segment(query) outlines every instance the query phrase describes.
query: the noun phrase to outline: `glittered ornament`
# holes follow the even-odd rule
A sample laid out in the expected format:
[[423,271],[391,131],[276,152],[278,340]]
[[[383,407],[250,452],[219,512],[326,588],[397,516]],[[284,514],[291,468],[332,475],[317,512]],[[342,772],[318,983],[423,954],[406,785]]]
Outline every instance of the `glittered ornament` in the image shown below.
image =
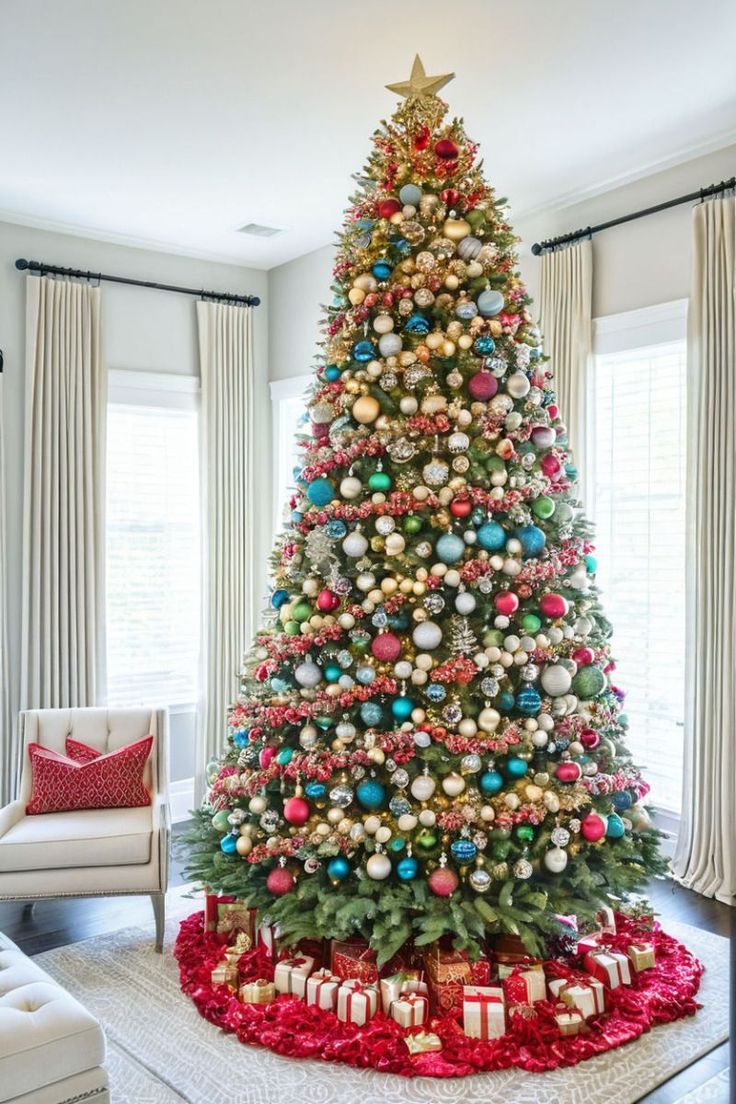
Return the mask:
[[413,642],[420,648],[427,651],[431,651],[438,647],[442,641],[443,634],[440,626],[433,622],[428,621],[418,623],[412,634]]
[[266,882],[266,887],[271,894],[275,896],[282,896],[294,889],[295,881],[292,873],[283,867],[277,866],[269,872]]
[[588,666],[580,669],[572,680],[572,692],[583,700],[589,700],[596,697],[604,688],[606,684],[606,679],[602,670],[595,666]]
[[401,639],[393,633],[389,632],[381,633],[371,641],[371,652],[375,658],[382,662],[393,662],[398,658],[401,653]]
[[452,533],[444,533],[438,540],[435,546],[435,552],[438,558],[442,563],[451,564],[458,562],[463,556],[465,552],[465,544],[462,538]]
[[335,486],[331,481],[325,478],[318,478],[309,484],[307,490],[307,496],[310,502],[315,506],[322,507],[328,504],[335,496]]
[[360,805],[365,809],[372,810],[380,808],[384,805],[386,797],[385,787],[376,779],[367,779],[359,783],[355,791],[356,797]]
[[528,880],[533,875],[533,868],[531,863],[527,859],[521,858],[515,863],[512,870],[514,877],[520,880]]
[[429,888],[436,896],[443,897],[450,897],[458,887],[459,881],[457,874],[452,870],[446,867],[441,866],[432,871],[427,880]]

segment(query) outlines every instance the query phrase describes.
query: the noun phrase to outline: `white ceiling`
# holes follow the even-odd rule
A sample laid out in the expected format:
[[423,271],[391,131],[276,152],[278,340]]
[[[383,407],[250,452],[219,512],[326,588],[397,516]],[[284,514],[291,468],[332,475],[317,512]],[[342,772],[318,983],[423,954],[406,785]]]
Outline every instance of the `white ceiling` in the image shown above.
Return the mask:
[[[382,86],[408,77],[414,53],[420,51],[429,74],[454,70],[458,76],[442,93],[482,146],[487,175],[517,214],[570,201],[736,140],[736,5],[730,0],[539,0],[371,0],[0,0],[0,218],[269,269],[331,241],[351,187],[350,174],[362,166],[376,122],[392,111],[396,99]],[[267,241],[246,237],[235,230],[250,221],[284,227],[286,232]]]

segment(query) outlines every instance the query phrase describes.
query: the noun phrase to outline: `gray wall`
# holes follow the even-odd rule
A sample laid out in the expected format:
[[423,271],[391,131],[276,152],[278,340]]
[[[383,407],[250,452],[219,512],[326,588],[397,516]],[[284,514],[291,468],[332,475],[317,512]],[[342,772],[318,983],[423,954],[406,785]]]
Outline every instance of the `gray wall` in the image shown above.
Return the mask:
[[[259,388],[258,399],[259,454],[267,456],[270,443],[270,417],[267,386],[268,342],[267,304],[268,278],[265,272],[117,245],[0,222],[0,348],[4,353],[5,433],[9,589],[8,614],[9,619],[12,708],[16,711],[20,664],[20,610],[23,457],[25,279],[14,267],[15,258],[20,257],[168,283],[226,291],[257,293],[264,302],[255,311],[255,360]],[[108,368],[198,375],[194,301],[191,297],[113,284],[102,284],[103,350]],[[172,718],[172,779],[188,778],[194,773],[194,718],[183,715]],[[259,564],[263,565],[264,585],[270,536],[270,469],[264,465],[259,497]]]

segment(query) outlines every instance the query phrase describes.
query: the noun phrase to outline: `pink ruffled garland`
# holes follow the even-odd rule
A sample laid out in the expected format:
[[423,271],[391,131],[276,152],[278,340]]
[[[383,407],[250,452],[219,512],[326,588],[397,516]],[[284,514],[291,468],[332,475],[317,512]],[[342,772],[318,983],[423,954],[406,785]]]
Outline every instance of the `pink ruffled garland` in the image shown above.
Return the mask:
[[[182,921],[174,952],[179,963],[181,986],[205,1019],[223,1029],[235,1033],[241,1042],[263,1046],[284,1056],[342,1062],[352,1066],[407,1076],[454,1077],[515,1066],[530,1072],[541,1072],[571,1065],[634,1040],[653,1026],[694,1014],[700,1006],[695,1000],[704,966],[681,944],[658,928],[644,937],[636,926],[619,916],[620,933],[604,937],[607,945],[625,952],[627,946],[644,938],[655,944],[656,967],[632,976],[633,985],[606,991],[607,1012],[589,1021],[587,1033],[571,1037],[561,1037],[555,1019],[555,1006],[549,1001],[536,1002],[533,1015],[511,1010],[508,1031],[502,1038],[486,1042],[466,1037],[454,1016],[434,1017],[420,1028],[405,1029],[380,1012],[363,1027],[340,1022],[335,1015],[283,994],[269,1005],[244,1004],[223,985],[213,985],[209,975],[222,956],[223,946],[204,930],[201,911]],[[260,946],[240,957],[241,979],[273,978],[273,965],[269,955]],[[406,1035],[431,1031],[442,1039],[443,1052],[410,1056],[404,1041]],[[552,960],[544,965],[548,977],[580,977],[579,960]]]

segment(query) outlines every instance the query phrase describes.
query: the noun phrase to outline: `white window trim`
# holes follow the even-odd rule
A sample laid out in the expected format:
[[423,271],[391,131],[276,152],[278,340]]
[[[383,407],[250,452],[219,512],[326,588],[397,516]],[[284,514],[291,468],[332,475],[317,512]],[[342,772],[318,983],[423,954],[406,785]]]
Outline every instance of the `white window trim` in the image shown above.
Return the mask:
[[276,499],[283,483],[282,459],[280,446],[282,442],[281,421],[282,404],[288,400],[302,397],[314,379],[311,375],[303,374],[269,382],[271,404],[271,425],[274,456],[273,531],[278,534],[282,525],[282,517],[281,512],[283,504]]
[[108,402],[117,404],[159,406],[182,409],[196,409],[199,403],[200,381],[198,376],[119,369],[113,369],[108,372]]

